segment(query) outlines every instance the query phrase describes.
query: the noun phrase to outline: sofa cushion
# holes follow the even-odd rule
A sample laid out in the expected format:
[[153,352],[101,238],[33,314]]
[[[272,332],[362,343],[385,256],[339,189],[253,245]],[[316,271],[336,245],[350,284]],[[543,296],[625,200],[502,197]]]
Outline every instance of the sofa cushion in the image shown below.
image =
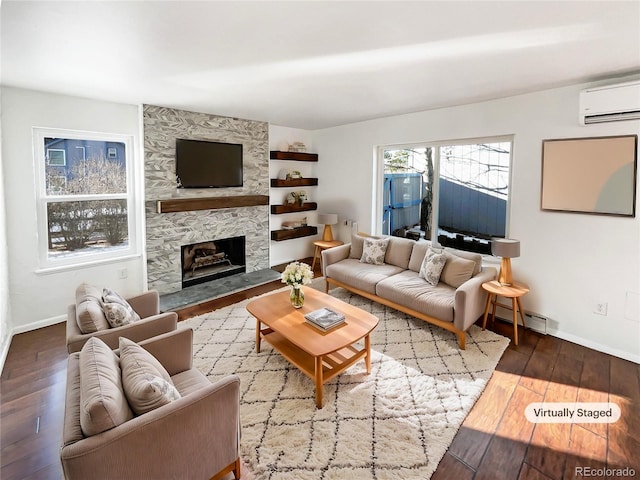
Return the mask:
[[462,258],[461,256],[455,255],[445,250],[444,254],[446,257],[446,262],[440,276],[439,280],[456,289],[473,276],[476,264],[473,260]]
[[103,311],[108,323],[112,327],[118,327],[130,324],[139,320],[140,320],[140,317],[125,299],[117,293],[107,288],[104,288],[102,294],[102,303]]
[[453,254],[457,256],[465,259],[472,260],[475,264],[472,276],[476,275],[482,271],[482,255],[477,253],[460,250],[449,247],[444,247],[445,252]]
[[122,380],[124,391],[133,411],[138,415],[143,414],[180,398],[180,394],[174,385],[167,371],[157,359],[142,347],[127,338],[120,337],[119,341],[120,351],[120,360],[122,372]]
[[425,240],[420,240],[415,243],[413,247],[408,265],[409,269],[417,273],[419,272],[421,267],[428,248],[431,246],[431,241]]
[[385,263],[397,266],[407,270],[409,262],[413,248],[416,243],[414,240],[400,237],[389,237],[390,240],[386,250],[384,262]]
[[379,282],[376,286],[376,294],[381,297],[412,309],[423,314],[445,321],[453,322],[454,316],[454,309],[455,289],[441,282],[434,286],[430,285],[415,272],[408,269]]
[[83,283],[76,288],[76,320],[80,331],[84,334],[93,333],[110,328],[102,309],[102,294],[97,287]]
[[349,258],[360,259],[362,255],[363,246],[365,237],[360,235],[352,234],[351,239],[351,245],[350,249]]
[[403,271],[402,268],[392,265],[385,264],[381,265],[374,265],[362,263],[358,260],[349,258],[333,264],[326,266],[325,271],[326,276],[368,293],[375,294],[375,287],[378,282],[398,273]]
[[382,265],[385,261],[385,254],[391,238],[385,238],[378,239],[370,238],[364,238],[363,252],[359,262],[376,265]]
[[425,257],[419,273],[419,278],[424,278],[427,283],[434,286],[438,284],[443,270],[447,261],[447,258],[444,252],[429,248]]
[[123,390],[121,378],[121,371],[117,355],[101,340],[95,337],[91,337],[82,348],[79,355],[80,385],[80,423],[83,434],[88,437],[108,430],[122,424],[132,418],[133,414],[128,403]]

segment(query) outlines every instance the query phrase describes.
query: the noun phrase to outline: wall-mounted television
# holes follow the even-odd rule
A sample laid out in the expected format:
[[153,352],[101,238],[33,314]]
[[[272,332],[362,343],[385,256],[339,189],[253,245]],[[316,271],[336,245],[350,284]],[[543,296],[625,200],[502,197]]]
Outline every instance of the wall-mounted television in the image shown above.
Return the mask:
[[208,141],[181,139],[176,139],[176,174],[179,188],[210,188],[239,187],[243,185],[243,144],[236,144]]

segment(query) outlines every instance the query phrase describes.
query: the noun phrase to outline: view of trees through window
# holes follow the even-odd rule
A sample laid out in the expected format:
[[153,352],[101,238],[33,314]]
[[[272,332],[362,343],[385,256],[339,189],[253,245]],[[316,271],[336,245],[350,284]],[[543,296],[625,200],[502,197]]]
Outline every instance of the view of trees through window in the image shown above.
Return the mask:
[[441,244],[489,254],[490,248],[489,240],[493,237],[502,237],[506,236],[507,204],[509,192],[510,141],[497,141],[493,142],[444,145],[421,146],[384,150],[383,227],[383,233],[436,240]]
[[[128,246],[128,206],[125,143],[65,138],[56,138],[46,137],[44,141],[45,162],[44,169],[45,193],[42,197],[46,208],[48,257],[55,258],[82,255],[124,248]],[[65,152],[66,162],[52,161],[48,152]]]

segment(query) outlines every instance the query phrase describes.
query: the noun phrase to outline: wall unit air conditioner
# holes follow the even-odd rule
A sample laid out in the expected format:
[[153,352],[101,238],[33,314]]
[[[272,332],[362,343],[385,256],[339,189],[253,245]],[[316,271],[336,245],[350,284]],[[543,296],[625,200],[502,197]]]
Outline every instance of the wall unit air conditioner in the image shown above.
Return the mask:
[[635,120],[640,119],[640,81],[636,81],[587,89],[580,92],[580,105],[579,120],[581,125],[627,120]]

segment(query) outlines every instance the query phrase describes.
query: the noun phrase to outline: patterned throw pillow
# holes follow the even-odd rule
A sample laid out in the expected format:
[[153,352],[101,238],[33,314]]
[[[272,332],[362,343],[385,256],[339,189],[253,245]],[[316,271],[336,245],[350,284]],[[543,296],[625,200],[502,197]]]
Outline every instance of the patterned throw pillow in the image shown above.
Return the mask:
[[120,364],[122,371],[122,382],[125,394],[132,410],[138,415],[142,414],[181,398],[180,394],[174,385],[167,371],[157,359],[142,347],[128,339],[120,337],[119,341],[120,353]]
[[389,238],[376,239],[372,238],[365,238],[363,245],[363,252],[359,262],[377,265],[383,265],[387,247],[390,240]]
[[102,308],[108,323],[113,328],[123,326],[140,320],[140,316],[136,313],[127,301],[117,293],[107,288],[103,288],[103,303]]
[[419,277],[423,278],[431,285],[436,286],[439,282],[441,273],[444,268],[447,259],[445,253],[429,248],[426,254],[419,272]]

